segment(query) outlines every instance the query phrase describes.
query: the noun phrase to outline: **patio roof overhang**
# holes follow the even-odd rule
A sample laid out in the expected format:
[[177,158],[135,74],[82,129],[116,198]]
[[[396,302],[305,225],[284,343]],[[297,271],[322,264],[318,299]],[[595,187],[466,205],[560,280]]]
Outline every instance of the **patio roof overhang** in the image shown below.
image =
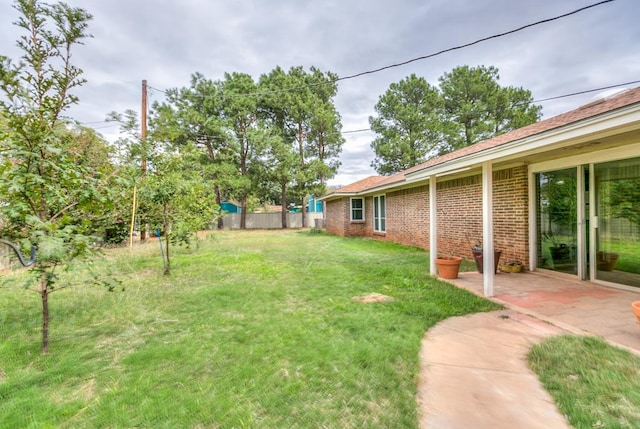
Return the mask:
[[357,197],[368,196],[417,186],[421,184],[428,184],[432,175],[439,179],[480,174],[484,162],[491,162],[494,170],[509,168],[524,163],[557,157],[562,151],[571,149],[575,151],[588,152],[619,145],[621,141],[612,139],[623,134],[637,133],[636,143],[640,141],[640,104],[636,103],[603,114],[578,121],[556,128],[497,145],[490,145],[491,140],[480,142],[468,148],[468,153],[438,162],[438,158],[433,160],[433,164],[420,167],[392,176],[376,185],[350,192],[335,191],[318,199],[328,201],[345,197]]

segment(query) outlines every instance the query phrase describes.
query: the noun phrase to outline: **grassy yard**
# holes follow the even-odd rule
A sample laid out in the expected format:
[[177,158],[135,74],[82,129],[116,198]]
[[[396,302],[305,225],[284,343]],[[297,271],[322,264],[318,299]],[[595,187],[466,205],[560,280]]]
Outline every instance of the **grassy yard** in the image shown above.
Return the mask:
[[[123,427],[170,428],[409,428],[418,426],[415,398],[419,343],[426,330],[446,317],[496,309],[497,305],[429,277],[427,255],[423,250],[363,239],[344,239],[306,231],[246,232],[235,231],[214,234],[191,249],[179,249],[174,252],[171,277],[164,276],[157,242],[134,248],[109,251],[104,259],[93,264],[93,271],[122,279],[125,291],[109,292],[98,287],[75,287],[59,291],[51,296],[52,321],[50,354],[40,355],[40,312],[38,295],[17,288],[0,288],[0,427],[118,428]],[[394,297],[391,302],[368,304],[352,301],[352,297],[375,292]],[[88,277],[82,269],[65,274],[76,281]]]
[[537,374],[545,387],[553,397],[561,413],[565,414],[574,428],[640,428],[640,358],[624,350],[613,347],[599,338],[565,335],[549,338],[533,347],[529,354],[530,366]]

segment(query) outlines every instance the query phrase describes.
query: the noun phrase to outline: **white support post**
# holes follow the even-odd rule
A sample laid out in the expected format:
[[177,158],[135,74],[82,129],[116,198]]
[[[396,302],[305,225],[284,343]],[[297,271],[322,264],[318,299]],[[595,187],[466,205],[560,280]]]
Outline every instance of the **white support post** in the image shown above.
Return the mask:
[[585,227],[586,223],[584,190],[585,188],[584,178],[585,170],[583,166],[578,166],[577,169],[576,191],[577,199],[577,208],[576,212],[577,218],[577,249],[576,253],[578,278],[582,280],[587,280],[588,273],[587,270],[586,257],[587,253],[586,244],[586,235],[588,232]]
[[429,197],[430,228],[429,234],[430,240],[429,249],[430,247],[430,272],[432,276],[437,274],[436,262],[435,262],[437,255],[437,188],[436,176],[432,175],[430,178]]
[[592,281],[596,279],[596,252],[597,248],[596,246],[598,224],[596,208],[595,177],[595,166],[592,162],[589,166],[589,214],[588,212],[589,220],[589,229],[587,232],[589,235],[589,276],[588,280]]
[[537,269],[537,248],[540,237],[538,237],[537,199],[537,186],[536,175],[529,167],[528,178],[528,206],[529,250],[529,268],[533,271]]
[[493,183],[492,164],[490,160],[482,163],[482,186],[483,228],[483,273],[484,295],[491,298],[494,294],[494,277],[495,273],[494,262],[494,249],[493,210]]

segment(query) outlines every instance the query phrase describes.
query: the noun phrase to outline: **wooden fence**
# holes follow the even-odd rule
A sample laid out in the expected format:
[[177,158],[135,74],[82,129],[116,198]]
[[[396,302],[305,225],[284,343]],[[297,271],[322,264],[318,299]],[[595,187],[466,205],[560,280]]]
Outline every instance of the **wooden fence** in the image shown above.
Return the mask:
[[[282,217],[281,213],[247,213],[246,218],[246,229],[278,229],[282,228]],[[240,229],[240,213],[227,214],[223,218],[223,227],[226,229]],[[306,213],[306,227],[323,227],[323,213]],[[286,218],[287,228],[302,228],[302,213],[287,213]]]

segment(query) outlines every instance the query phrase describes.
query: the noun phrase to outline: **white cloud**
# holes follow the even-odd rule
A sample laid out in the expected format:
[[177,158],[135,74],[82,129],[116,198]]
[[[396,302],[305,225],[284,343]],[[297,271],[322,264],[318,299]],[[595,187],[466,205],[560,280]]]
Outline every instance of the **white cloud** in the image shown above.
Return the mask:
[[[89,2],[82,0],[67,0],[69,4],[86,8],[95,16],[88,30],[95,36],[77,50],[74,57],[84,70],[88,82],[78,93],[81,102],[68,113],[81,122],[101,121],[109,111],[140,110],[141,81],[146,78],[151,86],[162,89],[188,86],[191,73],[200,72],[212,79],[221,78],[225,72],[248,72],[256,78],[279,65],[285,69],[297,65],[318,67],[345,76],[428,54],[580,8],[592,3],[586,0],[484,0],[397,0],[393,1],[331,0],[320,2],[301,2],[297,0],[257,1],[150,0]],[[343,120],[344,130],[366,128],[377,99],[390,85],[413,73],[425,77],[431,84],[437,84],[437,78],[457,65],[493,65],[500,68],[501,84],[520,86],[532,90],[535,98],[540,99],[617,83],[637,80],[640,67],[640,27],[636,23],[640,8],[636,1],[622,0],[593,8],[572,16],[440,56],[356,79],[340,82],[336,104]],[[374,157],[369,145],[374,136],[370,133],[347,134],[339,174],[332,182],[345,184],[375,173],[369,166]],[[0,3],[0,40],[6,41],[0,49],[0,54],[14,57],[19,53],[9,41],[17,39],[18,28],[9,24],[18,17],[8,1]],[[545,118],[589,102],[593,94],[543,103]],[[154,93],[151,98],[160,99],[162,93]]]

